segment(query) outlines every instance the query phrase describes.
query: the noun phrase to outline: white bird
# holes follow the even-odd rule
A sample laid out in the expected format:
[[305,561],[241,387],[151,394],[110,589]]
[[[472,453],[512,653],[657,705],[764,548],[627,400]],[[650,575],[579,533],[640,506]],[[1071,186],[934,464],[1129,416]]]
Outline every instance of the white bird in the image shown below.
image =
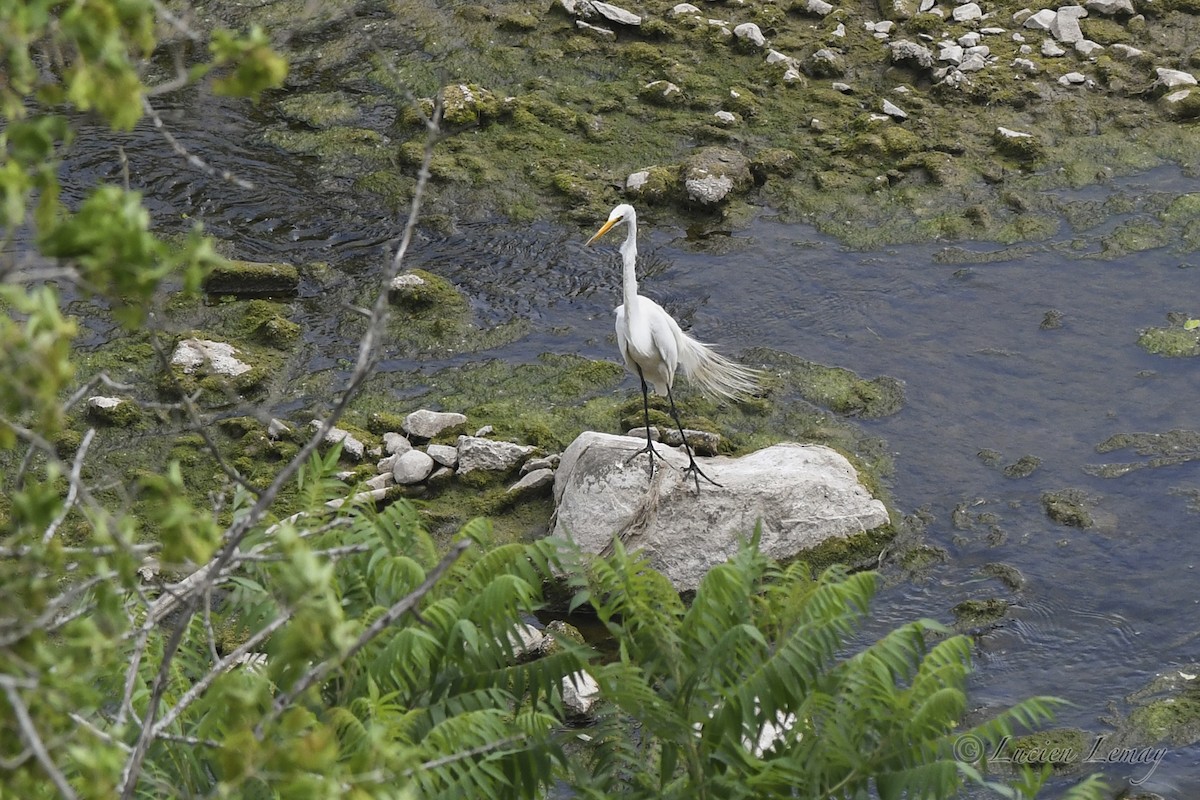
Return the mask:
[[677,412],[671,391],[677,366],[681,367],[685,376],[706,394],[733,399],[755,392],[758,384],[756,371],[739,365],[683,332],[677,322],[656,302],[638,294],[635,265],[637,252],[637,219],[635,209],[626,203],[615,207],[604,224],[588,241],[589,246],[614,227],[623,223],[627,226],[626,238],[619,248],[623,261],[623,305],[616,307],[616,332],[618,347],[628,369],[640,378],[647,434],[647,445],[632,456],[648,453],[652,476],[655,457],[661,457],[654,448],[650,434],[648,383],[658,395],[668,397],[671,414],[680,432],[690,465],[684,472],[685,478],[691,472],[699,492],[699,476],[714,485],[719,485],[703,473],[695,461]]

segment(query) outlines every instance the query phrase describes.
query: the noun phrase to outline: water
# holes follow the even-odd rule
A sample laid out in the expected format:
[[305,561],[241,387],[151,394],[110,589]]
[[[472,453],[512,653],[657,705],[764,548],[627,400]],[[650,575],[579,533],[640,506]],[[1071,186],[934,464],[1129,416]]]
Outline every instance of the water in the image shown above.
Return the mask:
[[[950,608],[966,598],[1002,596],[1015,603],[1005,624],[981,638],[971,700],[978,708],[1000,707],[1032,694],[1055,694],[1077,704],[1060,714],[1061,723],[1104,732],[1110,708],[1161,672],[1200,661],[1196,584],[1200,544],[1186,491],[1200,489],[1200,465],[1192,463],[1105,480],[1083,472],[1087,464],[1138,459],[1132,452],[1098,455],[1094,447],[1115,433],[1197,428],[1198,362],[1149,356],[1135,345],[1138,329],[1163,324],[1168,310],[1197,314],[1193,254],[1156,250],[1109,261],[1083,256],[1069,245],[1074,233],[1005,256],[992,244],[965,244],[962,250],[994,255],[987,263],[965,263],[935,243],[866,253],[848,251],[808,227],[779,223],[766,209],[746,230],[706,242],[688,241],[685,232],[643,220],[641,287],[702,338],[731,353],[762,345],[871,376],[887,374],[905,382],[908,403],[898,415],[859,423],[889,443],[897,466],[891,485],[898,508],[928,514],[927,543],[946,549],[949,558],[924,578],[887,587],[877,604],[874,631],[923,615],[950,621]],[[164,109],[164,116],[184,146],[256,185],[247,190],[189,169],[149,127],[117,139],[128,155],[130,183],[144,191],[159,226],[174,231],[197,219],[251,260],[330,261],[350,285],[367,283],[385,264],[402,222],[314,173],[313,165],[257,144],[241,106],[217,102],[199,118],[184,107]],[[533,325],[522,340],[470,358],[497,357],[521,363],[549,350],[614,359],[611,309],[619,302],[620,280],[614,244],[584,249],[585,233],[545,223],[517,226],[500,220],[464,226],[451,237],[419,237],[408,266],[429,269],[458,283],[485,324],[521,316]],[[306,369],[330,369],[352,355],[355,342],[338,333],[338,308],[306,284],[296,317],[318,346]],[[113,137],[83,135],[64,166],[69,191],[98,177],[122,180]],[[1170,797],[1200,797],[1200,747],[1173,748],[1143,787]],[[1096,504],[1098,528],[1084,531],[1057,526],[1041,509],[1043,490],[1082,489]],[[1100,200],[1107,191],[1149,192],[1184,185],[1178,170],[1165,169],[1080,196]],[[1029,478],[1010,479],[978,457],[984,448],[1000,452],[1004,465],[1030,454],[1042,462]],[[978,571],[996,561],[1015,566],[1026,581],[1014,591]],[[385,370],[440,367],[388,350]],[[1147,774],[1146,766],[1120,766],[1107,770],[1115,784]],[[990,519],[965,529],[951,519],[958,506]],[[1040,324],[1052,308],[1062,314],[1062,328],[1043,331]]]

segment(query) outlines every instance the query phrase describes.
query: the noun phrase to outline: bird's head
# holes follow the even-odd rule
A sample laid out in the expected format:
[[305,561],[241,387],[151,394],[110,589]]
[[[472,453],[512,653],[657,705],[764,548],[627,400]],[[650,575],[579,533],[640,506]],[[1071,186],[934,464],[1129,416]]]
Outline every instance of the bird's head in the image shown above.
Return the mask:
[[624,222],[632,222],[636,220],[636,214],[633,207],[628,204],[620,204],[611,211],[607,221],[604,224],[586,243],[588,246],[592,244],[614,227]]

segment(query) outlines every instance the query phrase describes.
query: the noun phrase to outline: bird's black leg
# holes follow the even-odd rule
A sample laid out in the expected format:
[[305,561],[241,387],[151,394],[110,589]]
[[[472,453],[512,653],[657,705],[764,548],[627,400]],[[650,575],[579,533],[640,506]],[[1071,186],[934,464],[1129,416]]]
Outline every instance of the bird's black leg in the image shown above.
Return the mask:
[[708,483],[720,487],[721,485],[707,476],[700,468],[694,458],[691,447],[688,443],[676,409],[672,394],[668,385],[667,395],[670,405],[670,411],[680,433],[685,451],[689,459],[689,466],[683,471],[685,480],[690,473],[695,482],[697,492],[699,492],[699,478],[703,477]]
[[648,398],[648,388],[640,366],[637,367],[642,390],[645,425],[647,443],[645,447],[637,451],[627,459],[626,464],[632,461],[639,455],[646,453],[649,459],[649,475],[653,478],[655,467],[654,458],[662,459],[653,446],[649,413]]

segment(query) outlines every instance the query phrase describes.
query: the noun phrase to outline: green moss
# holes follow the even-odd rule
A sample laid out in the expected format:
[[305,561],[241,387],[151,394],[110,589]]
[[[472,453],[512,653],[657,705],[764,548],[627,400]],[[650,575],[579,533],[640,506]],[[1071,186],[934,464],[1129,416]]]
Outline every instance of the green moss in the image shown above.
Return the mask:
[[1046,513],[1052,520],[1061,525],[1084,529],[1092,527],[1094,523],[1092,516],[1087,507],[1087,497],[1082,491],[1075,489],[1063,489],[1065,490],[1043,492],[1041,499],[1042,504]]
[[[1151,684],[1146,691],[1134,695],[1139,703],[1130,713],[1129,722],[1142,741],[1158,742],[1165,741],[1177,746],[1185,746],[1200,741],[1200,681],[1184,679],[1173,672]],[[1144,699],[1138,695],[1151,695],[1151,699]]]
[[955,624],[960,628],[968,629],[995,625],[1005,616],[1010,605],[1008,601],[1001,598],[988,598],[984,599],[971,599],[962,602],[953,607],[951,611],[955,618]]
[[131,427],[142,421],[143,415],[140,407],[135,403],[128,400],[122,400],[117,405],[109,408],[94,406],[88,406],[88,417],[100,423],[116,427]]
[[278,106],[280,113],[289,119],[317,128],[324,128],[352,123],[358,119],[360,113],[358,108],[347,95],[341,92],[311,92],[290,95],[279,101]]
[[389,299],[393,305],[401,306],[412,310],[424,310],[434,306],[443,313],[450,314],[467,310],[467,300],[462,294],[450,281],[427,271],[419,269],[408,270],[407,275],[415,276],[419,281],[407,282],[390,290]]
[[1016,761],[1036,767],[1047,765],[1055,772],[1069,772],[1079,769],[1082,761],[1087,755],[1095,739],[1086,732],[1075,728],[1060,728],[1037,732],[1012,739],[1008,744],[1008,755]]
[[1029,455],[1021,457],[1015,462],[1004,467],[1002,472],[1006,477],[1013,478],[1022,478],[1027,477],[1035,471],[1041,464],[1041,459],[1035,456]]
[[1003,563],[989,563],[980,568],[980,573],[986,576],[993,577],[999,580],[1009,589],[1016,591],[1024,586],[1025,580],[1020,571],[1014,566]]
[[1137,344],[1149,353],[1169,357],[1190,357],[1200,355],[1200,328],[1186,329],[1181,324],[1158,328],[1150,328],[1142,331],[1139,335]]
[[846,537],[833,537],[810,549],[803,551],[797,558],[809,566],[814,576],[835,564],[847,565],[853,568],[873,568],[878,565],[881,554],[896,535],[894,529],[890,524],[868,531],[862,532]]

